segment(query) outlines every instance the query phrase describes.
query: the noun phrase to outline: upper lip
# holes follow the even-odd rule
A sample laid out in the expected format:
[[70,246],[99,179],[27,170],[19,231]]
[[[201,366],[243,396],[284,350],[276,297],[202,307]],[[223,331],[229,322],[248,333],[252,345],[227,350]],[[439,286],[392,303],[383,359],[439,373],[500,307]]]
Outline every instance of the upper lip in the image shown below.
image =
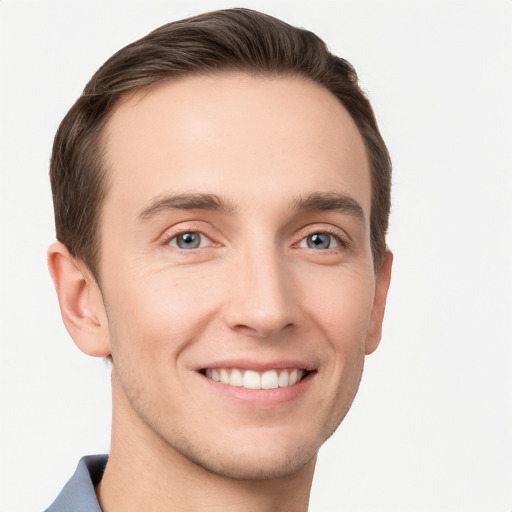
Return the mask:
[[313,364],[304,360],[292,359],[279,359],[264,361],[260,359],[229,359],[212,361],[196,367],[197,372],[208,368],[212,369],[219,368],[235,368],[243,370],[252,370],[260,372],[276,369],[303,369],[307,371],[313,371],[318,367]]

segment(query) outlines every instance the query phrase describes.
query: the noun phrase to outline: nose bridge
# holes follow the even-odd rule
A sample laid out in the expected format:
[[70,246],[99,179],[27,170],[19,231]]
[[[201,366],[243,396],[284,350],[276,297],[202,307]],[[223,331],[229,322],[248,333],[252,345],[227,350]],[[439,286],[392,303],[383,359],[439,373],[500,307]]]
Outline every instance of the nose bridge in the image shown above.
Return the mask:
[[293,300],[290,293],[292,285],[285,261],[274,241],[269,239],[253,244],[248,244],[237,256],[230,282],[232,293],[229,300],[227,318],[231,328],[242,330],[247,334],[262,337],[268,337],[291,325],[295,321],[292,317],[293,307]]

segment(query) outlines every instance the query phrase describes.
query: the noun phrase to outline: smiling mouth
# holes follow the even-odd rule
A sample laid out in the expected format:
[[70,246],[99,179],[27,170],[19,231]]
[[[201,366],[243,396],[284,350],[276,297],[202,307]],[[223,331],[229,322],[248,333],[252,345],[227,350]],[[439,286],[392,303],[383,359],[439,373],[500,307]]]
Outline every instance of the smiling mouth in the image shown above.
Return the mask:
[[235,368],[207,368],[199,372],[209,379],[231,386],[249,389],[273,389],[292,386],[300,382],[310,374],[313,373],[303,369],[298,368],[288,369],[274,369],[261,372],[253,370],[247,370]]

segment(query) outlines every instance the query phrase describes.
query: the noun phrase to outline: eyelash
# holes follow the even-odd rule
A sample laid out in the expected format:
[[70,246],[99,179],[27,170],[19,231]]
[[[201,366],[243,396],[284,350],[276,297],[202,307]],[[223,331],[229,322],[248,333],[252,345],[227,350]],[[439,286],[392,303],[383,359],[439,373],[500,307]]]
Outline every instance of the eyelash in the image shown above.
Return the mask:
[[[349,243],[346,237],[340,235],[339,230],[331,229],[323,227],[317,230],[304,230],[298,243],[293,245],[294,248],[303,248],[316,253],[326,252],[330,253],[341,250],[348,247]],[[215,243],[212,239],[199,230],[195,229],[184,229],[177,232],[168,233],[162,240],[162,245],[173,247],[173,249],[183,254],[191,252],[198,249],[204,249],[221,245]],[[193,234],[201,236],[200,244],[198,247],[186,248],[179,247],[177,241],[174,245],[171,242],[187,234]],[[334,240],[336,245],[329,244],[327,248],[320,248],[308,247],[308,238],[315,235],[328,235],[331,241]],[[206,242],[206,245],[201,245]]]
[[[338,250],[338,251],[348,247],[349,243],[348,237],[342,236],[338,230],[323,227],[317,230],[310,230],[301,237],[298,243],[293,245],[296,247],[309,249],[310,251],[321,252],[332,252]],[[307,244],[307,238],[315,235],[328,235],[332,239],[334,239],[337,245],[334,246],[330,246],[323,250],[313,248],[309,247],[304,247],[300,245],[304,242]]]
[[[162,241],[162,245],[172,247],[176,250],[183,253],[190,252],[197,249],[203,249],[217,245],[213,242],[211,238],[206,235],[202,232],[196,229],[186,229],[178,232],[169,233],[164,237]],[[176,245],[171,244],[172,241],[186,234],[190,234],[199,235],[202,239],[200,243],[201,245],[206,239],[207,245],[205,246],[200,245],[198,248],[191,248],[187,249],[179,247],[176,242]]]

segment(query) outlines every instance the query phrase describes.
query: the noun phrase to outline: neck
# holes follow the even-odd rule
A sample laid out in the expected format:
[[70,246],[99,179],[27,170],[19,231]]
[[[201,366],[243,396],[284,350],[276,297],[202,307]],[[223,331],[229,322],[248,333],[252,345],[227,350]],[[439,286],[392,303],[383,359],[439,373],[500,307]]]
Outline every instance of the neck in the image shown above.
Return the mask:
[[284,510],[307,511],[316,457],[294,474],[265,480],[237,480],[213,473],[191,461],[161,438],[128,407],[124,395],[119,391],[114,391],[111,452],[103,477],[96,490],[100,506],[104,512],[127,512],[143,510],[147,512],[214,511],[226,512],[244,510],[248,512],[271,512]]

